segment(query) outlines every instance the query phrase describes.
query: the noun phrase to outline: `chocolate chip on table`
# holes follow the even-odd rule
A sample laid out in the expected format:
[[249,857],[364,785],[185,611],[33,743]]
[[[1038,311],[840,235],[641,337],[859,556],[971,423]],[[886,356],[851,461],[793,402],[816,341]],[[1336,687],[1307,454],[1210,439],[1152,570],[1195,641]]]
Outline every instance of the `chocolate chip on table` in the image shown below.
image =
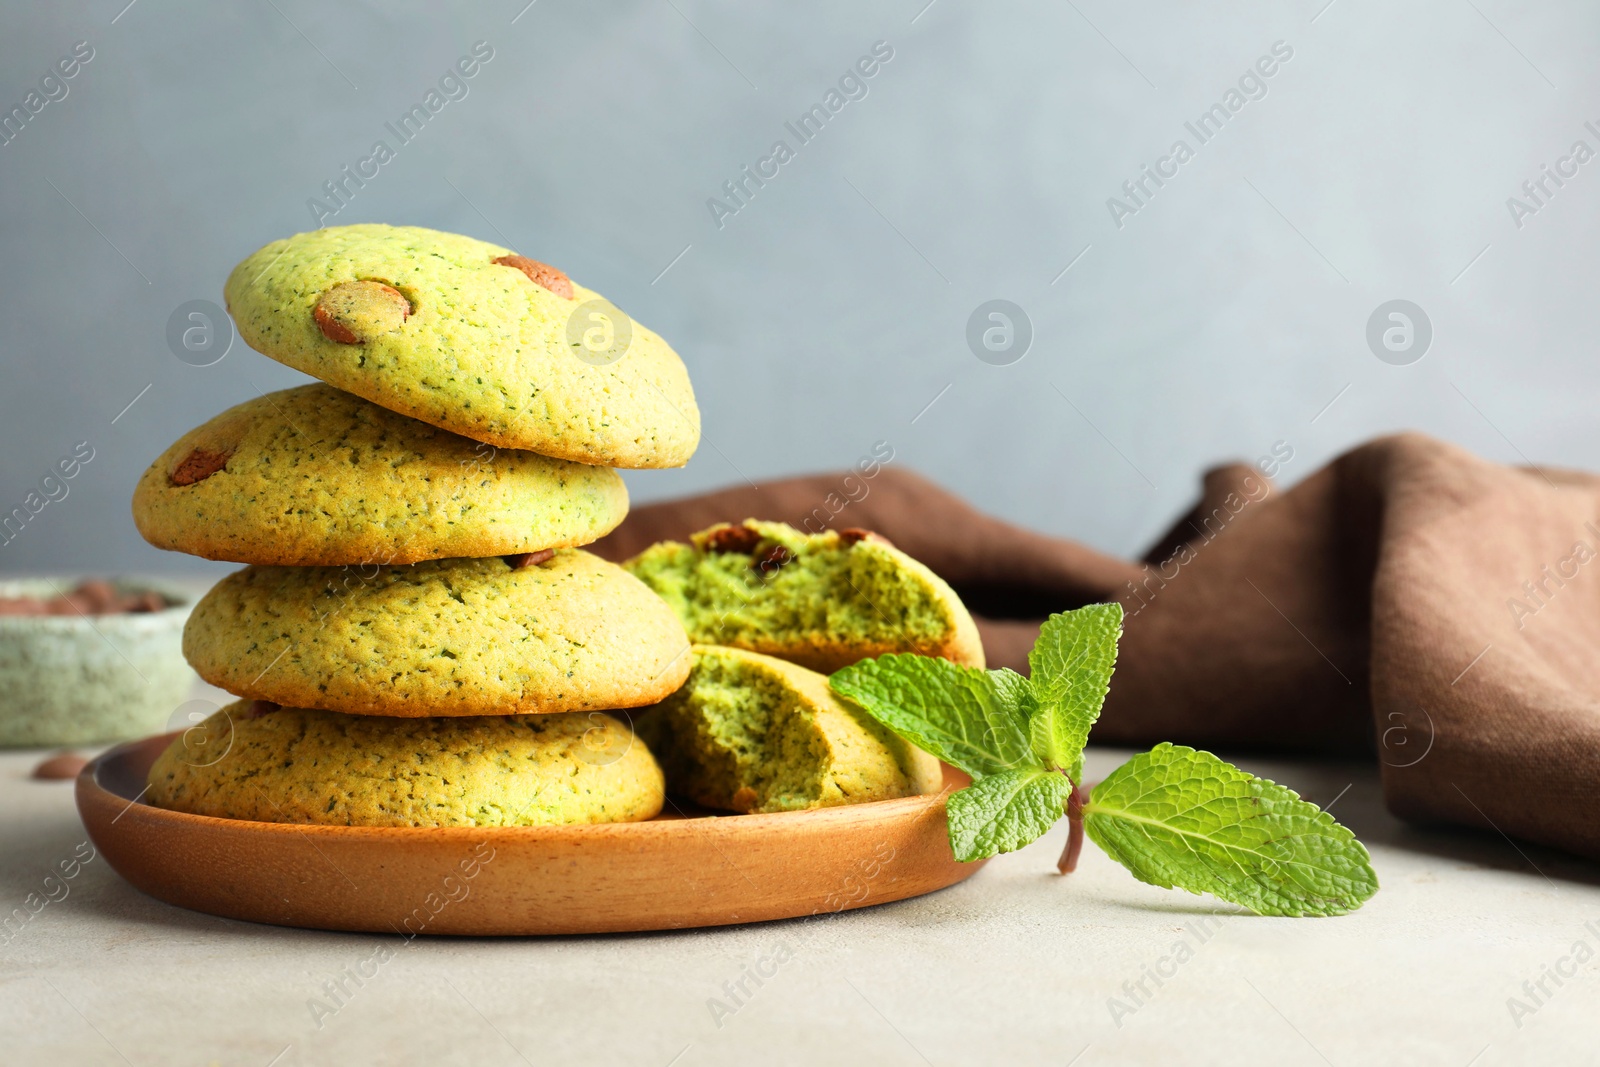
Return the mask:
[[724,525],[710,530],[702,540],[706,551],[714,553],[733,553],[748,554],[753,553],[762,540],[762,536],[758,531],[744,526]]
[[406,321],[413,309],[408,299],[395,288],[384,283],[370,280],[358,280],[334,285],[323,293],[313,308],[313,319],[326,337],[340,344],[361,344],[383,334],[397,331]]
[[554,557],[555,549],[545,549],[532,552],[508,555],[503,558],[512,570],[516,570],[541,564]]
[[87,764],[89,759],[71,752],[60,752],[43,760],[35,766],[30,777],[36,780],[67,780],[75,778]]
[[493,260],[495,264],[514,268],[520,271],[536,284],[559,296],[569,300],[574,298],[574,290],[571,282],[566,274],[557,268],[530,258],[514,254],[499,257]]
[[174,486],[183,487],[197,483],[224,469],[226,463],[231,456],[231,452],[219,452],[196,448],[181,460],[170,475],[170,481]]

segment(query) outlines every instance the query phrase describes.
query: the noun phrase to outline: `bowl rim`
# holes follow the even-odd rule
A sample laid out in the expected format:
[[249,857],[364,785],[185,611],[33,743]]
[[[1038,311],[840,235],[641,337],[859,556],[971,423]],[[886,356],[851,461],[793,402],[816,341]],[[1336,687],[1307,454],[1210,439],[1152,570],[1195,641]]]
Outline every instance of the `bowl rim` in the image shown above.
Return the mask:
[[[104,578],[120,590],[156,592],[168,601],[168,607],[152,612],[120,612],[94,616],[79,615],[0,615],[0,634],[49,632],[64,633],[89,632],[105,625],[162,628],[185,619],[202,596],[191,590],[162,579],[131,575]],[[8,591],[16,587],[45,583],[62,593],[95,576],[88,574],[72,576],[57,574],[0,574],[0,597],[14,595]]]

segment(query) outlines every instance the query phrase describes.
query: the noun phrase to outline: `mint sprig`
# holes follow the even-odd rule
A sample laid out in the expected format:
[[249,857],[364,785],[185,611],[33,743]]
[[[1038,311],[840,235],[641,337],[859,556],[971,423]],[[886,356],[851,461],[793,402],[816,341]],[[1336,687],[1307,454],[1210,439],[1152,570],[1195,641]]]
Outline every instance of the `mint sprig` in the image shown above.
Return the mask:
[[1072,825],[1060,869],[1072,870],[1084,833],[1143,882],[1210,894],[1265,915],[1334,915],[1359,908],[1379,887],[1367,851],[1349,830],[1287,788],[1249,774],[1206,752],[1165,743],[1130,760],[1085,795],[1082,780],[1083,750],[1107,694],[1123,618],[1120,606],[1110,603],[1062,613],[1048,619],[1029,657],[1030,678],[1008,670],[982,671],[919,655],[886,655],[852,665],[831,675],[831,688],[899,735],[971,775],[973,784],[949,796],[946,806],[952,852],[964,862],[1018,849],[1044,835],[1064,813]]

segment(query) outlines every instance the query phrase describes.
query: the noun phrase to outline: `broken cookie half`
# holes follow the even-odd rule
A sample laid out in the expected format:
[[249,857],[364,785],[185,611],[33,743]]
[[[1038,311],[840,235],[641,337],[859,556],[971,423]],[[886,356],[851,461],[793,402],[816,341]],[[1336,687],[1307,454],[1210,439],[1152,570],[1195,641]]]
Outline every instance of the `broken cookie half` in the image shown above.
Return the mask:
[[869,716],[834,697],[823,675],[792,663],[745,650],[713,646],[695,646],[689,678],[674,694],[638,715],[634,727],[663,767],[669,791],[704,807],[743,813],[785,812],[935,793],[941,788],[941,766],[936,758],[902,740]]
[[719,524],[691,536],[690,543],[661,541],[623,564],[674,608],[694,641],[753,650],[826,672],[884,653],[914,653],[947,659],[965,666],[986,666],[976,625],[954,591],[927,567],[875,534],[852,530],[808,534],[782,523],[747,520],[740,524]]

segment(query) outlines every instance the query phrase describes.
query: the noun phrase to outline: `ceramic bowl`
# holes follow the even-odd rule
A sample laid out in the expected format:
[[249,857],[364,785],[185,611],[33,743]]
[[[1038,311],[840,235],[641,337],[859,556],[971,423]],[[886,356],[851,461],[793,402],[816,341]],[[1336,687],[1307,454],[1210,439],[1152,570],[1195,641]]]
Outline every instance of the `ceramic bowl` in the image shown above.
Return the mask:
[[[196,597],[189,592],[157,582],[130,579],[112,582],[121,590],[158,592],[170,605],[162,611],[91,616],[0,616],[0,747],[76,746],[116,741],[164,731],[171,716],[187,697],[197,678],[181,654],[182,631]],[[53,598],[78,584],[72,578],[0,580],[0,597]]]

